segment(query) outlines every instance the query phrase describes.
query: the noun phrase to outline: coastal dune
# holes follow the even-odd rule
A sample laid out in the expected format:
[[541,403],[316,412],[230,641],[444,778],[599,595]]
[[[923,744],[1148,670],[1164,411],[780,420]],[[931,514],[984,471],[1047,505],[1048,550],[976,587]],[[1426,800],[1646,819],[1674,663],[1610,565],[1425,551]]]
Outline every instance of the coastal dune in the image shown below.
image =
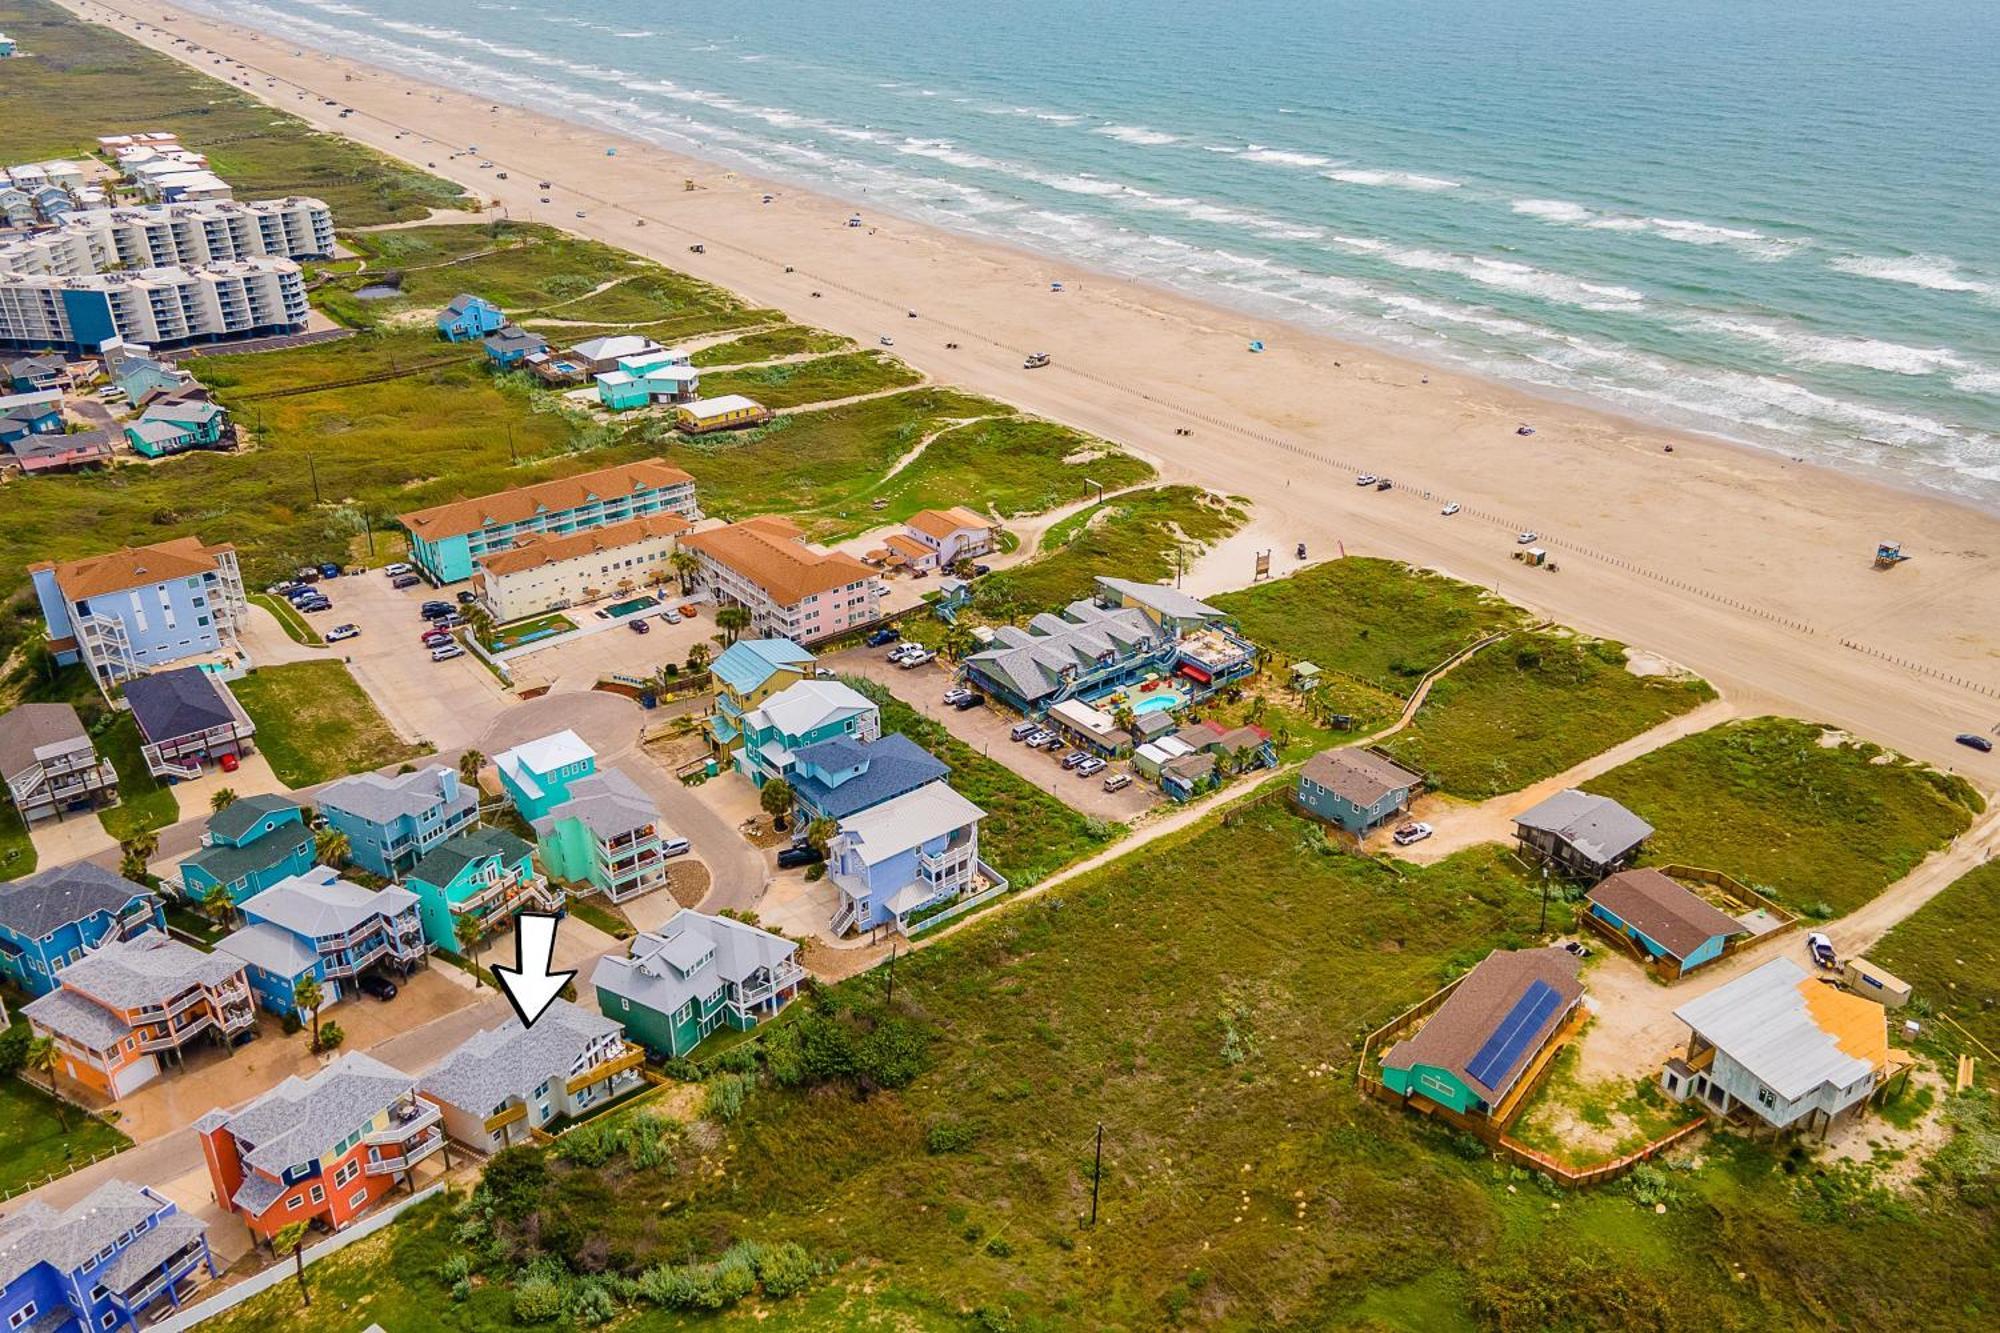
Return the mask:
[[[927,374],[1121,442],[1155,462],[1165,476],[1251,499],[1282,575],[1301,541],[1315,560],[1347,551],[1396,557],[1481,583],[1567,624],[1644,647],[1706,675],[1746,710],[1782,711],[1837,725],[2000,786],[2000,760],[1952,745],[1952,734],[2000,724],[2000,663],[1993,610],[2000,605],[2000,519],[1972,505],[1531,394],[933,228],[574,124],[386,73],[166,5],[62,0],[83,18],[109,24],[310,122],[456,180],[517,219],[550,223],[627,248],[869,345],[890,336],[896,353]],[[1515,563],[1516,533],[1533,530],[1561,570],[1552,574]],[[1870,567],[1877,540],[1900,540],[1915,558],[1890,572]],[[1395,478],[1389,493],[1353,485],[1360,470]],[[1029,351],[1050,353],[1049,369],[1023,369]],[[241,62],[248,72],[213,63],[217,52]],[[322,98],[355,108],[344,120]],[[1237,584],[1253,576],[1247,550]]]

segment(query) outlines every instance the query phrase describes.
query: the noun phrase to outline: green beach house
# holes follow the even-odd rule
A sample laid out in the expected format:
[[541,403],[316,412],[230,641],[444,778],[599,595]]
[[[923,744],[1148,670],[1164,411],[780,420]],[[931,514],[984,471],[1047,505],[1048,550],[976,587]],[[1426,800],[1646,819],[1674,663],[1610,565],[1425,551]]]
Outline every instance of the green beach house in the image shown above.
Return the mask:
[[532,846],[513,834],[498,828],[475,827],[444,841],[422,859],[404,876],[403,887],[417,896],[424,933],[430,944],[462,955],[466,950],[457,930],[460,917],[470,916],[500,927],[522,910],[554,911],[560,907],[561,897],[534,868]]
[[1549,947],[1492,952],[1459,981],[1451,994],[1412,1031],[1382,1053],[1382,1085],[1405,1099],[1420,1098],[1460,1115],[1489,1117],[1503,1125],[1560,1045],[1559,1036],[1581,1000],[1580,959],[1561,948]]
[[218,885],[225,888],[237,905],[292,876],[304,874],[313,865],[315,842],[300,804],[283,796],[255,795],[240,798],[209,817],[200,848],[180,863],[183,896],[198,902]]
[[628,957],[603,957],[590,979],[602,1014],[622,1024],[629,1039],[663,1058],[684,1057],[707,1036],[724,1026],[743,1031],[777,1012],[796,995],[806,975],[796,960],[797,946],[782,936],[730,919],[682,909],[657,930],[633,938]]
[[627,774],[613,767],[575,780],[569,785],[567,798],[534,824],[542,862],[551,878],[567,883],[592,886],[617,903],[665,884],[667,854],[660,828],[662,819],[654,803]]
[[568,800],[570,784],[596,772],[596,752],[573,731],[565,730],[521,744],[499,754],[493,759],[501,787],[519,815],[531,825],[548,815],[553,808]]

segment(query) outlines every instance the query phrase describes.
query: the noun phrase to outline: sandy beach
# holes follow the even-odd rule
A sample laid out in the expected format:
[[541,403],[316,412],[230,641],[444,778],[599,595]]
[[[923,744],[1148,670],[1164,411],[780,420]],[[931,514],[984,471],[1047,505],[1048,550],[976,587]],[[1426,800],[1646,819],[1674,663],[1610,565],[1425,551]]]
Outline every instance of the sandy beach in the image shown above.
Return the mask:
[[[2000,519],[1974,507],[1702,437],[1682,434],[1349,345],[861,208],[866,226],[847,227],[853,204],[754,179],[652,146],[403,78],[152,2],[142,7],[64,0],[82,18],[109,24],[308,121],[459,182],[516,218],[554,224],[649,256],[868,345],[891,335],[896,353],[927,374],[1118,441],[1154,461],[1167,479],[1191,481],[1255,502],[1255,536],[1228,545],[1240,572],[1208,570],[1210,583],[1249,583],[1254,549],[1273,546],[1280,574],[1302,540],[1316,559],[1345,551],[1397,557],[1478,582],[1567,624],[1646,648],[1707,676],[1744,712],[1779,711],[1834,724],[2000,787],[2000,756],[1979,756],[1951,739],[2000,724],[2000,664],[1993,607],[2000,604]],[[1560,572],[1529,570],[1511,558],[1520,531],[1535,530]],[[1915,558],[1889,572],[1870,567],[1876,542],[1899,539]],[[1361,470],[1395,478],[1392,492],[1354,486]],[[1051,368],[1023,370],[1028,351],[1048,351]],[[355,110],[343,121],[324,97]]]

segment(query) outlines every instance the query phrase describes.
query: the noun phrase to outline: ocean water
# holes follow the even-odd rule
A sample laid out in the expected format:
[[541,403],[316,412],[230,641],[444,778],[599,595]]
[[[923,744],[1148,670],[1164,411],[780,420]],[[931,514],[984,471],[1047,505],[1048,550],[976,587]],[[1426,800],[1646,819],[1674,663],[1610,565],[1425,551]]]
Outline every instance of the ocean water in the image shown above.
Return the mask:
[[1684,0],[1672,5],[1610,5],[1598,0],[1233,0],[679,0],[205,0],[206,7],[297,41],[623,132],[888,210],[1268,315],[1274,342],[1294,323],[1826,462],[1878,468],[1912,483],[2000,503],[2000,7],[1987,0]]

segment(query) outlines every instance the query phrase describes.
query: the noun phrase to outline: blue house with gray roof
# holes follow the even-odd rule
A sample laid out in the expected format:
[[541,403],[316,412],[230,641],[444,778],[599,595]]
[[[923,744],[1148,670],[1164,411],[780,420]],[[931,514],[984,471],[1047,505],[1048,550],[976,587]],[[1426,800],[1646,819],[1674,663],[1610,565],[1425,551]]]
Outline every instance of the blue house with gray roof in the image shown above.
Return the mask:
[[57,971],[110,940],[130,938],[150,929],[165,933],[164,911],[159,896],[117,874],[87,861],[42,870],[22,879],[0,885],[0,974],[35,996],[55,990]]
[[315,842],[301,806],[288,798],[272,795],[242,797],[210,817],[199,849],[180,863],[183,896],[199,903],[218,885],[226,889],[234,903],[239,904],[288,877],[305,873],[313,864]]
[[809,745],[792,752],[794,767],[789,779],[795,793],[800,819],[807,823],[817,818],[841,820],[949,777],[950,767],[901,733],[891,733],[872,740],[858,740],[844,737]]
[[347,837],[351,862],[385,879],[399,877],[436,846],[475,822],[478,811],[478,796],[461,782],[457,771],[434,764],[411,773],[388,776],[366,773],[342,779],[321,790],[318,799],[321,815]]
[[457,342],[479,339],[496,332],[506,323],[505,316],[498,306],[478,296],[462,293],[454,298],[436,317],[436,326],[440,335],[448,341]]
[[181,1305],[205,1267],[211,1277],[220,1273],[211,1257],[203,1223],[151,1188],[113,1179],[63,1211],[31,1198],[0,1222],[0,1314],[9,1329],[40,1333],[134,1329]]

